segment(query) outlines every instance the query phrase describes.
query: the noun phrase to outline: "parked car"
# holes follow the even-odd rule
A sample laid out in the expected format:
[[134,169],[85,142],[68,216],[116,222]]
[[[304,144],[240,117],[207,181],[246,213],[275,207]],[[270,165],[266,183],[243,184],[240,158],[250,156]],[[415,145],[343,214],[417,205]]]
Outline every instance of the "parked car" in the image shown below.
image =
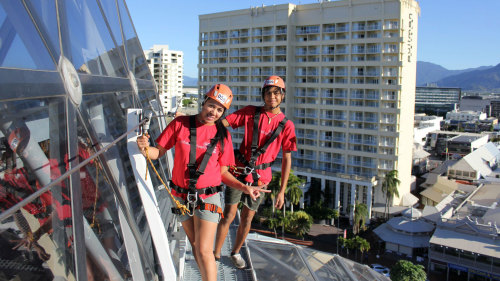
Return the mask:
[[386,267],[379,264],[371,264],[370,267],[377,272],[378,272],[388,277],[390,277],[390,269]]

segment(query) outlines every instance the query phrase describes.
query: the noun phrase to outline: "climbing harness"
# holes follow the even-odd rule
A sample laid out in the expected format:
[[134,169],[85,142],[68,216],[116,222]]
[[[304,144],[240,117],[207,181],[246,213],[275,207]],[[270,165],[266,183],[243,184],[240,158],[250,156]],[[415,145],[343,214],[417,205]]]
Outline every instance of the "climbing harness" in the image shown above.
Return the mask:
[[[224,186],[222,185],[197,189],[196,184],[200,176],[204,174],[205,169],[212,154],[218,142],[222,141],[218,138],[212,138],[207,148],[202,160],[198,166],[196,164],[196,115],[189,116],[190,128],[190,150],[188,167],[189,175],[188,188],[183,188],[176,185],[170,180],[170,190],[160,176],[149,157],[148,151],[146,146],[146,158],[160,180],[165,187],[177,207],[171,208],[173,213],[182,215],[187,214],[190,216],[194,216],[194,210],[197,209],[206,210],[223,215],[222,209],[217,205],[205,202],[199,195],[210,195],[224,191]],[[186,194],[186,200],[185,204],[182,204],[172,195],[171,190],[174,190],[179,193]],[[147,176],[147,169],[146,171],[146,178]]]
[[261,116],[262,107],[256,107],[254,118],[253,127],[253,133],[251,145],[251,153],[250,160],[246,160],[245,156],[239,150],[235,150],[235,156],[239,162],[246,166],[244,167],[231,167],[231,171],[235,174],[237,178],[241,181],[245,179],[247,175],[252,174],[253,182],[256,183],[259,181],[260,176],[257,172],[257,170],[263,170],[271,167],[274,161],[266,163],[262,163],[258,165],[255,165],[258,158],[261,154],[265,153],[270,144],[277,138],[285,126],[285,125],[288,120],[286,116],[281,120],[276,129],[272,134],[270,138],[260,147],[258,147],[259,135],[259,128],[258,128],[260,116]]

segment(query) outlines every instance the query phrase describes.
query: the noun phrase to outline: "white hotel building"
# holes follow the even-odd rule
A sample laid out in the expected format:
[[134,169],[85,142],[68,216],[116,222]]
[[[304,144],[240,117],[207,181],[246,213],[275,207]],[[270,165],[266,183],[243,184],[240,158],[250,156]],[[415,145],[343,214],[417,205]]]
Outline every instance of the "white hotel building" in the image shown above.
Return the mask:
[[154,45],[151,49],[144,51],[149,67],[157,86],[161,104],[161,105],[165,114],[177,106],[177,102],[181,100],[183,88],[183,52],[181,51],[169,50],[168,45]]
[[[203,15],[199,16],[199,89],[202,94],[212,85],[219,82],[227,84],[234,92],[233,110],[249,105],[261,105],[260,88],[264,79],[273,74],[283,77],[287,87],[286,99],[282,106],[288,118],[295,123],[299,151],[292,154],[294,174],[307,178],[312,185],[320,185],[325,192],[328,204],[346,214],[348,206],[358,201],[367,204],[371,215],[372,207],[386,202],[380,186],[386,172],[397,169],[401,183],[399,190],[401,197],[410,192],[416,78],[417,26],[420,9],[415,0],[341,0],[302,5],[286,4],[267,6]],[[243,129],[232,134],[236,144],[242,139]],[[399,205],[402,198],[395,198],[392,205]]]

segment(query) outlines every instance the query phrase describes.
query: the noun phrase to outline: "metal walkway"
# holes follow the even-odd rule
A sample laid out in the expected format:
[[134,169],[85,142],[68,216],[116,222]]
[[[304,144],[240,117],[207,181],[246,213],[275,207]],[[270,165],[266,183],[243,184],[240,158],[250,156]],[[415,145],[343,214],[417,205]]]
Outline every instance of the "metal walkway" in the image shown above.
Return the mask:
[[[234,267],[229,257],[234,240],[236,236],[236,232],[238,225],[238,215],[231,225],[227,236],[221,251],[221,259],[218,263],[218,281],[254,281],[252,269],[248,267],[244,269],[238,269]],[[201,276],[194,258],[191,247],[189,246],[186,254],[184,276],[184,281],[192,281],[201,280]],[[247,266],[251,264],[248,258],[246,245],[244,245],[240,252],[240,253],[247,263]]]

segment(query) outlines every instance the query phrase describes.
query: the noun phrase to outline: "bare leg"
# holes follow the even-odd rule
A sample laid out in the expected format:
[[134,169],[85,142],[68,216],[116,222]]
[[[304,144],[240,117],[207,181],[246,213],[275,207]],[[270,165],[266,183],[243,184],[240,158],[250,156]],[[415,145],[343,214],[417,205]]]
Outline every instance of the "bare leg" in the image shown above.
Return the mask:
[[217,270],[215,260],[213,253],[213,248],[215,236],[217,228],[217,223],[204,220],[202,220],[198,217],[194,217],[195,235],[197,243],[196,251],[198,258],[198,263],[202,277],[202,281],[217,281]]
[[232,252],[235,253],[239,253],[240,250],[243,245],[246,238],[250,230],[252,220],[256,212],[252,210],[245,206],[243,206],[243,209],[241,215],[241,221],[237,231],[237,235],[235,244],[234,244]]
[[226,205],[224,211],[224,216],[219,223],[217,228],[217,232],[215,246],[214,255],[219,258],[221,253],[221,249],[227,236],[230,225],[234,219],[238,208],[238,204],[234,204],[232,205]]
[[196,246],[195,233],[194,220],[195,219],[191,218],[186,221],[182,222],[182,227],[183,227],[186,234],[191,245],[191,246],[195,260],[197,263],[198,265],[198,259],[197,254],[195,250]]

